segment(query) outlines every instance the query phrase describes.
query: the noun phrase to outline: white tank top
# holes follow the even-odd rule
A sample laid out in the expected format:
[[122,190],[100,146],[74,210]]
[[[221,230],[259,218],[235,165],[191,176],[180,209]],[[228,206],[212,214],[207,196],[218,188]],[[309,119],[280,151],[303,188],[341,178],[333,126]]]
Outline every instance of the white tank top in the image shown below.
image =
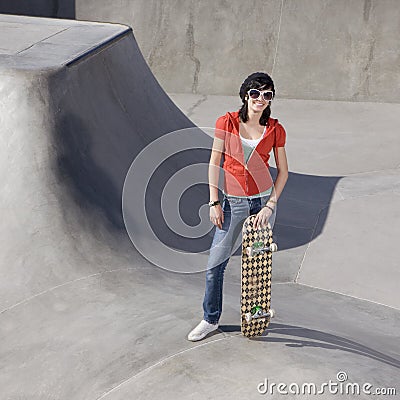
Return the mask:
[[261,140],[264,136],[266,131],[266,127],[265,127],[261,136],[257,139],[247,139],[243,137],[240,134],[241,141],[248,145],[249,146],[255,148],[257,145]]

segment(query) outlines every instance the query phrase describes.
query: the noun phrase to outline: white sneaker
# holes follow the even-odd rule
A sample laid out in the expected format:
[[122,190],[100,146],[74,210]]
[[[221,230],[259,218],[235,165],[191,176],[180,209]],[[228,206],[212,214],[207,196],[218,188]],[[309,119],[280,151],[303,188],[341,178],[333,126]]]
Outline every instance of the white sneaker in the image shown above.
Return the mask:
[[202,320],[188,335],[188,340],[193,341],[198,341],[204,338],[210,333],[217,329],[218,329],[218,324],[211,324],[204,320]]

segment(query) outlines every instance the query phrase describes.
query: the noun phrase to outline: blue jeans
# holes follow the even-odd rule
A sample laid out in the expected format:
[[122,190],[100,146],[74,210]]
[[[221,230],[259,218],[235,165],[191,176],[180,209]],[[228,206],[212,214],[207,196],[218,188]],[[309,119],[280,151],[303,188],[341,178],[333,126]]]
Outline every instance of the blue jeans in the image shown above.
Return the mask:
[[[205,294],[203,304],[203,308],[204,314],[203,319],[210,323],[217,324],[222,312],[222,305],[223,283],[224,273],[230,257],[240,244],[237,240],[241,232],[244,220],[250,215],[258,213],[268,200],[269,196],[262,197],[253,199],[225,196],[222,206],[224,215],[224,221],[222,225],[222,229],[216,228],[207,265]],[[271,216],[270,221],[275,217],[275,213]]]

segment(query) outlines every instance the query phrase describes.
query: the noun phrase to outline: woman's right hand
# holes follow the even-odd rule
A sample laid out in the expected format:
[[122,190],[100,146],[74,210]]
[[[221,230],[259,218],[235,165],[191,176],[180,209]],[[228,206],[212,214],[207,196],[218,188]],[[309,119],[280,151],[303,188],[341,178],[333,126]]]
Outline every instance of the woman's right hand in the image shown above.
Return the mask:
[[210,221],[220,229],[222,229],[222,224],[224,221],[224,216],[222,208],[220,204],[210,207]]

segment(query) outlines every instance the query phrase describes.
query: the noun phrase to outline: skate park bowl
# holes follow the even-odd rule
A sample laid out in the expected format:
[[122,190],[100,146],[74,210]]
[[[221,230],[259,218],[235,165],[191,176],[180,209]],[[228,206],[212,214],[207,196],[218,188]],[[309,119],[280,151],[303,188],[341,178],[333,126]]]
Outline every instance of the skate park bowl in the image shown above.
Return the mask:
[[[55,15],[45,10],[39,15],[59,17],[54,19],[0,14],[1,200],[0,380],[3,399],[256,399],[264,394],[273,398],[314,397],[335,398],[341,394],[362,398],[399,396],[400,272],[396,244],[400,235],[400,163],[399,110],[400,55],[397,43],[400,8],[395,1],[322,2],[281,0],[255,4],[251,11],[220,1],[203,8],[193,3],[181,10],[178,3],[122,1],[116,5],[75,1],[75,12]],[[240,334],[240,256],[233,256],[225,273],[224,310],[218,330],[201,342],[188,342],[186,335],[201,319],[204,282],[205,251],[213,238],[208,216],[207,164],[216,117],[241,107],[237,91],[245,76],[257,70],[271,71],[278,90],[271,114],[286,127],[290,176],[279,203],[274,235],[280,251],[274,254],[272,304],[277,313],[264,335],[251,341]],[[157,240],[148,237],[138,222],[144,215]],[[172,231],[179,217],[187,227],[188,235]],[[136,238],[147,245],[139,251],[134,245]],[[253,40],[262,51],[244,46]],[[235,22],[234,16],[244,18],[242,28]],[[137,177],[128,187],[130,173]]]

